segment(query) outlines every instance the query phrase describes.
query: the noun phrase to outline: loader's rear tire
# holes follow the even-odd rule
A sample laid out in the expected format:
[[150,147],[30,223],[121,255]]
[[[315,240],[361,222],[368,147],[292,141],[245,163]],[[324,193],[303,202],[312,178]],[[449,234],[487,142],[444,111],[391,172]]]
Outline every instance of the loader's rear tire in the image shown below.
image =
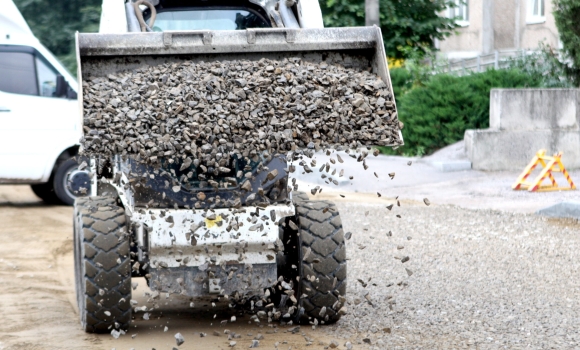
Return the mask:
[[89,197],[85,198],[77,198],[74,205],[74,237],[75,279],[77,299],[82,328],[87,332],[94,333],[110,332],[114,329],[128,330],[131,320],[131,290],[130,247],[129,236],[126,232],[126,219],[124,209],[117,205],[115,199],[106,197]]
[[[339,312],[345,300],[347,277],[346,271],[347,267],[345,241],[340,217],[335,205],[328,201],[295,201],[297,216],[288,220],[293,220],[298,227],[297,231],[290,228],[287,220],[284,241],[286,260],[285,276],[290,276],[294,283],[295,294],[298,299],[298,310],[295,316],[295,321],[302,324],[310,324],[315,323],[315,319],[320,323],[329,324],[338,321],[341,316]],[[296,283],[296,275],[300,280]],[[293,270],[292,265],[298,268]]]

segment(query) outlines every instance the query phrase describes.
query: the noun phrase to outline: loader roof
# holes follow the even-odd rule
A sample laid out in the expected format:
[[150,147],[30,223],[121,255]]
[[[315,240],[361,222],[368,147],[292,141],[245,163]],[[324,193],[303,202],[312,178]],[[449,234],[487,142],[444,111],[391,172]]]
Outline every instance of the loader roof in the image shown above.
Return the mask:
[[[158,5],[155,6],[158,12],[163,12],[164,10],[180,8],[180,9],[195,8],[203,8],[208,9],[212,8],[217,9],[222,9],[232,8],[242,9],[240,8],[251,10],[266,18],[269,18],[267,14],[270,7],[271,6],[268,1],[244,0],[235,1],[229,0],[213,0],[209,1],[205,0],[160,0]],[[145,10],[144,14],[148,16],[148,10]]]

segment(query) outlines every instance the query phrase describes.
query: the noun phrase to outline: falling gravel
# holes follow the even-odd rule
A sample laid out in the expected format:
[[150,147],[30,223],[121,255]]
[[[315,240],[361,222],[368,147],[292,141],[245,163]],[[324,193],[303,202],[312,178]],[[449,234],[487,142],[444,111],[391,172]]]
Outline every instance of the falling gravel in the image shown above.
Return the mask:
[[174,335],[176,342],[177,346],[181,346],[185,341],[183,335],[182,337],[181,333],[177,333]]

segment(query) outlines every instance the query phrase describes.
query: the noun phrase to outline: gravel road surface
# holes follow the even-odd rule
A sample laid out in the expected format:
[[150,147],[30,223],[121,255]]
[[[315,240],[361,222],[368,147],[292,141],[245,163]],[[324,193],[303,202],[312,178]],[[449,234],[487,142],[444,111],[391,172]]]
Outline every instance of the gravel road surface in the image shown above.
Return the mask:
[[[403,203],[389,212],[383,204],[339,202],[345,229],[353,232],[349,247],[349,314],[337,325],[324,328],[333,337],[356,337],[356,343],[379,349],[447,349],[452,348],[505,349],[572,349],[580,347],[580,318],[579,313],[580,293],[578,252],[580,248],[580,225],[577,220],[544,218],[531,214],[515,214],[489,210],[469,210],[447,205],[427,207],[421,203]],[[402,264],[396,257],[410,256],[410,260]],[[387,301],[391,296],[396,303],[390,307]],[[409,278],[405,267],[414,273]],[[356,278],[367,284],[366,289]],[[364,296],[368,291],[370,303]]]

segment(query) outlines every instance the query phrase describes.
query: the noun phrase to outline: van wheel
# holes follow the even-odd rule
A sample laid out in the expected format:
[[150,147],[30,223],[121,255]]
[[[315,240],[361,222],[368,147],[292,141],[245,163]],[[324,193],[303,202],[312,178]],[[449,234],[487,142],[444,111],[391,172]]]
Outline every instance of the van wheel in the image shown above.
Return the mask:
[[[88,167],[82,170],[79,170],[79,164],[75,158],[71,158],[58,165],[52,181],[52,187],[57,198],[65,205],[73,205],[76,198],[86,197],[90,194],[91,186]],[[82,162],[80,158],[78,162]]]
[[32,191],[47,204],[60,204],[60,201],[56,195],[54,191],[52,186],[52,182],[41,184],[35,184],[31,185]]

